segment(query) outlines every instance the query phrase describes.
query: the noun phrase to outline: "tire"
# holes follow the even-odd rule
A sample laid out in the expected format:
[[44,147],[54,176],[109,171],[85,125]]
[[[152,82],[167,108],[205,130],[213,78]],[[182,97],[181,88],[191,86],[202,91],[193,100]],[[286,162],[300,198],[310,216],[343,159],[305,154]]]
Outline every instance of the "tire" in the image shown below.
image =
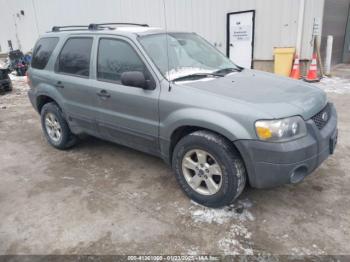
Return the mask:
[[13,86],[12,81],[10,81],[8,91],[12,92],[11,91],[13,90]]
[[[217,208],[231,204],[242,192],[246,183],[246,172],[243,160],[238,152],[233,146],[231,142],[219,135],[208,131],[197,131],[186,136],[181,139],[174,148],[172,160],[172,166],[177,180],[185,194],[194,201],[205,206]],[[198,169],[199,164],[204,162],[199,160],[204,158],[207,163]],[[205,176],[206,172],[208,172],[206,178]]]
[[13,88],[11,84],[6,91],[8,92],[12,92]]
[[[67,123],[63,115],[61,110],[56,103],[51,102],[44,105],[41,111],[41,122],[43,131],[46,138],[49,143],[54,147],[61,150],[67,149],[71,147],[76,144],[77,139],[75,135],[71,132]],[[49,125],[47,119],[50,115],[51,119],[50,122],[55,124],[55,129],[60,130],[60,137],[56,136],[57,139],[55,139],[55,136],[50,131]]]

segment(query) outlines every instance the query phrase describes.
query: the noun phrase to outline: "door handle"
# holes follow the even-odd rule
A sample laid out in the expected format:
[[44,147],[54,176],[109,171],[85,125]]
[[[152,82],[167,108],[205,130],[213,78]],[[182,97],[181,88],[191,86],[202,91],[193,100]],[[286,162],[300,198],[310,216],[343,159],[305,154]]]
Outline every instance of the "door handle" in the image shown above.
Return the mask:
[[106,90],[102,89],[101,91],[97,92],[97,95],[104,98],[109,98],[111,96]]
[[61,81],[58,81],[54,86],[58,88],[64,88],[64,86]]

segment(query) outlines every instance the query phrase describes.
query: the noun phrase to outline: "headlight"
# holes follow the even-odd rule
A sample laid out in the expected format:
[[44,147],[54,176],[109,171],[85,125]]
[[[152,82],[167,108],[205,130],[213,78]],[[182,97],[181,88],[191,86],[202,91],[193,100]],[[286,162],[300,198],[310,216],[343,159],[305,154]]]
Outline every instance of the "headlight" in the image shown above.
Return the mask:
[[276,142],[286,141],[305,136],[307,132],[305,123],[302,118],[298,116],[276,120],[262,120],[256,121],[255,126],[256,132],[258,137],[262,140]]

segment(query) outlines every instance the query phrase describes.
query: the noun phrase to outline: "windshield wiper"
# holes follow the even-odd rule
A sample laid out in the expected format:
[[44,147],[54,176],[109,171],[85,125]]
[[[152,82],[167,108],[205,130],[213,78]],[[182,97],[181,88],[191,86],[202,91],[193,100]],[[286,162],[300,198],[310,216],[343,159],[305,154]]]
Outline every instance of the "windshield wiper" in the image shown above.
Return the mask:
[[221,74],[217,74],[216,72],[212,73],[196,73],[183,76],[179,77],[176,78],[171,81],[182,81],[187,79],[191,79],[193,78],[197,79],[209,77],[221,77],[225,76]]
[[244,68],[239,66],[238,66],[234,68],[224,68],[213,72],[213,74],[221,74],[223,76],[222,74],[226,75],[227,74],[231,72],[240,72],[244,70]]

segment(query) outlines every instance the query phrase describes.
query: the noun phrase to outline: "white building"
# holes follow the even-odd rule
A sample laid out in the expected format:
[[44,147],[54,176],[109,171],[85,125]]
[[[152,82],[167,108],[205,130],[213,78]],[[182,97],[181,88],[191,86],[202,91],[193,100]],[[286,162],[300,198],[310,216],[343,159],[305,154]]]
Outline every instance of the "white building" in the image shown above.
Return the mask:
[[[39,35],[49,30],[56,25],[83,25],[91,23],[112,22],[125,22],[146,23],[152,26],[165,27],[169,30],[191,31],[200,34],[212,43],[223,52],[227,53],[230,48],[230,41],[227,36],[232,34],[228,29],[228,13],[255,10],[254,24],[251,28],[245,27],[251,35],[251,39],[253,47],[252,54],[255,68],[261,68],[263,62],[273,60],[273,47],[297,47],[299,41],[301,59],[310,59],[313,51],[312,39],[314,28],[321,34],[324,21],[325,6],[332,8],[331,2],[337,2],[339,8],[343,10],[345,6],[349,4],[350,0],[0,0],[0,52],[9,52],[9,41],[15,49],[19,48],[25,52],[30,51]],[[347,19],[348,12],[343,12]],[[334,21],[333,16],[329,16],[330,20]],[[344,3],[343,7],[338,3]]]

